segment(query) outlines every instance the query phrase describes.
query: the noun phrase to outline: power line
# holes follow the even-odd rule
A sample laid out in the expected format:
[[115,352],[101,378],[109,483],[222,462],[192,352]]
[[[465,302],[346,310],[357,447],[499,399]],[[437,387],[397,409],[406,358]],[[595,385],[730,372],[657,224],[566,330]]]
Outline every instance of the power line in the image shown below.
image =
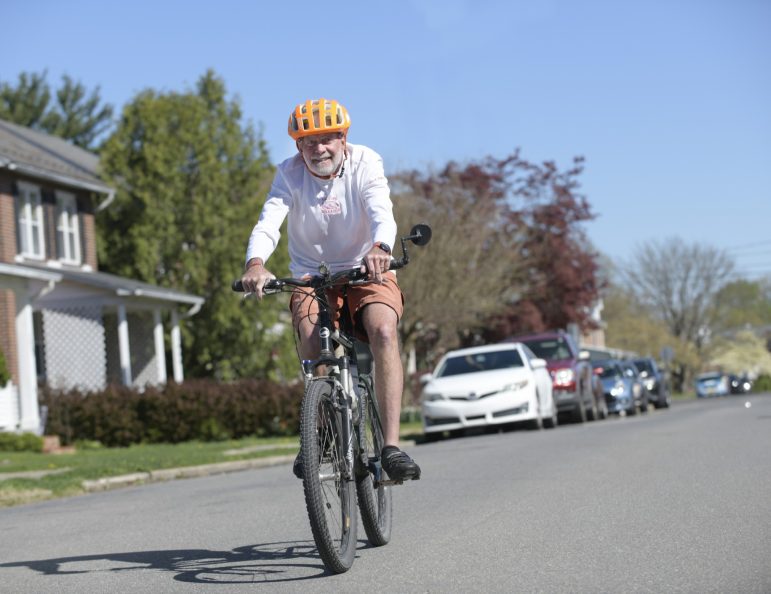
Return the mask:
[[745,244],[734,246],[732,246],[725,248],[728,251],[740,250],[771,245],[771,240],[764,240],[766,241],[752,242],[754,243]]

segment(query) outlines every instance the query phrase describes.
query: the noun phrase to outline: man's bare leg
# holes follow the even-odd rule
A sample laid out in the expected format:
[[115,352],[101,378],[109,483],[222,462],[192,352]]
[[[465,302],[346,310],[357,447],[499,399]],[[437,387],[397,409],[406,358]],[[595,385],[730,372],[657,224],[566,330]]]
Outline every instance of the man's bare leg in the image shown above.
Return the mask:
[[385,442],[387,446],[398,446],[401,404],[403,385],[403,370],[399,351],[397,327],[398,319],[393,309],[385,304],[375,303],[366,306],[362,312],[362,321],[368,336],[376,367],[375,380],[375,388],[379,403]]

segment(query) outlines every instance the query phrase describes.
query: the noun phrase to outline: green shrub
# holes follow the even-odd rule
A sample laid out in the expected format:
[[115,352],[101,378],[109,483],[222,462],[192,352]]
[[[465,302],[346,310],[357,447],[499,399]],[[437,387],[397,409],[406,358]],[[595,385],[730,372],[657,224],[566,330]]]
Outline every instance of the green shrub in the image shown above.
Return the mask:
[[754,392],[771,392],[771,375],[765,374],[760,374],[753,383],[752,390]]
[[12,451],[17,452],[22,451],[41,452],[43,448],[43,438],[31,433],[22,433],[20,434],[0,432],[0,451]]
[[0,388],[4,387],[10,380],[11,376],[9,371],[7,367],[7,363],[3,352],[0,348]]
[[175,443],[192,440],[215,441],[256,435],[261,436],[289,435],[297,432],[299,425],[299,411],[303,388],[302,384],[288,386],[265,380],[242,380],[230,383],[220,383],[209,380],[191,380],[178,384],[173,382],[161,387],[149,387],[143,392],[120,386],[111,386],[101,392],[54,391],[44,387],[41,391],[41,403],[48,406],[47,434],[57,434],[65,445],[80,440],[97,441],[108,447],[125,446],[135,443]]

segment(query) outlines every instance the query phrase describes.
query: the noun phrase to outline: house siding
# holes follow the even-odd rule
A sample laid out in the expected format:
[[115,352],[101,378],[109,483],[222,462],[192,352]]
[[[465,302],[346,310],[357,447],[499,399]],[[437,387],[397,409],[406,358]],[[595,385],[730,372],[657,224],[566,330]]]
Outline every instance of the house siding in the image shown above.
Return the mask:
[[6,177],[0,177],[0,262],[13,263],[17,251],[16,228],[16,222],[14,200],[11,180]]
[[[0,348],[5,356],[7,367],[14,383],[18,383],[18,360],[15,325],[16,307],[15,294],[10,290],[0,290],[0,342]],[[13,263],[16,255],[16,222],[14,201],[11,178],[4,176],[0,176],[0,262]]]
[[12,377],[12,382],[17,384],[19,380],[18,371],[18,355],[15,320],[16,316],[16,300],[13,291],[9,290],[0,290],[0,328],[2,328],[2,332],[0,332],[0,346],[5,356],[8,370]]

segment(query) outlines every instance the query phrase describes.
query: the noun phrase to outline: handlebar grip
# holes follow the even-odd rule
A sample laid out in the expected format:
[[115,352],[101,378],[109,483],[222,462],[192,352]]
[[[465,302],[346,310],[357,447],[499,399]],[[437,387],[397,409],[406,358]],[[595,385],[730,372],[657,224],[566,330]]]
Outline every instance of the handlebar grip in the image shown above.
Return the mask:
[[402,268],[407,265],[407,261],[403,258],[401,259],[393,259],[390,264],[389,269],[390,270],[396,270]]
[[[263,288],[263,293],[277,292],[281,290],[283,283],[277,279],[271,279],[266,282]],[[242,283],[240,279],[233,281],[231,287],[234,292],[244,292],[244,288]]]

